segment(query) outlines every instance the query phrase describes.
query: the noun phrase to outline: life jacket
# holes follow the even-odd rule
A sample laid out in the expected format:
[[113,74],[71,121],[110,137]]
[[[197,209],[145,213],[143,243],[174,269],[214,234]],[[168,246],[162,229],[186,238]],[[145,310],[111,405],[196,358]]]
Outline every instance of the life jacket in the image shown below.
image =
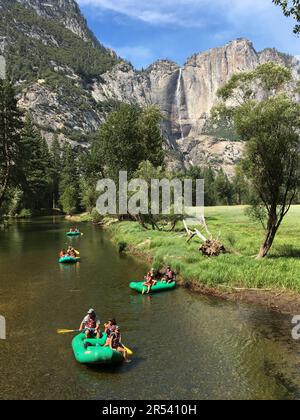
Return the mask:
[[117,349],[119,347],[120,341],[120,334],[119,334],[115,332],[114,331],[111,335],[112,345],[113,349]]
[[112,326],[107,327],[106,331],[107,337],[109,337],[115,332],[116,326],[114,325],[110,325]]
[[151,281],[152,283],[154,279],[154,275],[150,272],[149,271],[146,277],[147,282],[151,283]]
[[88,320],[87,320],[85,324],[85,328],[91,329],[95,329],[97,325],[96,321],[96,317],[95,319],[92,319],[90,316]]

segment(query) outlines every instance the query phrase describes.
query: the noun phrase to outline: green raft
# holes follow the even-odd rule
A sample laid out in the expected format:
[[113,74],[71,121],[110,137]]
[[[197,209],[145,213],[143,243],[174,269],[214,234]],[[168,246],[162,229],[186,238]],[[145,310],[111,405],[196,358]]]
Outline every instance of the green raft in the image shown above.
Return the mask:
[[81,232],[68,232],[67,235],[69,237],[73,237],[82,235],[81,234]]
[[[75,358],[78,362],[82,364],[101,365],[117,364],[122,362],[123,358],[122,354],[104,345],[106,343],[107,335],[104,333],[101,339],[86,339],[84,333],[81,333],[75,337],[72,342],[72,346]],[[92,344],[85,349],[85,343]]]
[[[176,283],[175,281],[169,284],[160,282],[159,282],[154,286],[151,287],[150,293],[155,293],[173,290],[176,288]],[[130,288],[140,293],[146,292],[147,291],[147,287],[142,285],[145,283],[144,282],[134,282],[130,283]]]
[[59,263],[64,264],[74,264],[80,261],[80,258],[75,258],[70,256],[67,256],[63,257],[59,259]]

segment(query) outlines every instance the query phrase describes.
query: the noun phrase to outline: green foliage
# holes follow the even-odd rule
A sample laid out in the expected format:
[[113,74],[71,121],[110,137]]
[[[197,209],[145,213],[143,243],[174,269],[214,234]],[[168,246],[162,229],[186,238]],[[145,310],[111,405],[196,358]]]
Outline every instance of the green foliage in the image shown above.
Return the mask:
[[265,259],[258,261],[251,257],[256,253],[265,232],[257,221],[250,221],[244,213],[245,207],[237,207],[220,207],[206,208],[206,219],[211,232],[215,238],[221,233],[221,240],[227,249],[232,249],[234,252],[223,255],[212,261],[199,253],[200,240],[196,238],[188,244],[182,232],[166,232],[147,230],[142,229],[138,223],[124,222],[112,225],[109,229],[116,243],[123,241],[127,243],[130,248],[144,254],[148,260],[154,261],[155,269],[163,265],[170,265],[179,273],[181,278],[186,281],[194,281],[209,287],[223,287],[260,288],[271,288],[275,290],[292,290],[300,293],[299,273],[300,269],[300,252],[299,239],[300,217],[300,206],[293,206],[283,223],[281,232],[277,237],[269,256]]
[[259,221],[264,229],[266,230],[266,226],[268,215],[266,209],[258,200],[254,200],[251,204],[250,206],[245,209],[245,214],[251,221],[255,222]]
[[216,194],[217,202],[218,205],[232,205],[233,203],[233,197],[234,193],[232,185],[227,176],[224,172],[223,170],[220,170],[217,176],[216,175],[214,186]]
[[8,207],[6,210],[6,214],[11,217],[15,217],[17,214],[23,199],[23,191],[18,187],[14,187],[16,188],[12,188],[9,192]]
[[163,140],[160,129],[161,115],[155,107],[150,107],[143,109],[127,104],[122,104],[117,111],[113,112],[108,116],[107,120],[101,127],[93,142],[92,151],[93,158],[101,162],[105,162],[105,174],[116,181],[118,181],[120,171],[127,170],[130,179],[142,161],[148,160],[156,166],[163,161]]
[[79,177],[76,158],[75,154],[70,145],[66,143],[64,146],[63,151],[62,160],[63,164],[60,182],[59,186],[60,194],[60,203],[64,212],[69,215],[74,214],[78,208],[79,200]]
[[169,214],[163,214],[162,209],[163,190],[160,188],[159,199],[159,205],[158,214],[153,214],[152,207],[153,207],[151,190],[152,184],[152,180],[156,180],[160,181],[164,179],[167,180],[172,181],[173,177],[172,173],[166,171],[161,167],[155,167],[150,161],[145,161],[140,163],[138,170],[134,174],[134,178],[144,180],[148,187],[148,214],[142,214],[134,215],[143,227],[151,226],[154,231],[155,229],[162,230],[174,230],[178,222],[183,219],[183,214],[176,214],[175,209],[175,198],[173,189],[171,189],[170,204]]
[[254,72],[255,76],[260,82],[261,86],[265,91],[269,92],[273,90],[278,91],[289,82],[292,80],[292,75],[291,70],[275,64],[271,62],[269,62],[259,66]]
[[22,135],[22,147],[23,153],[22,158],[21,171],[24,177],[21,183],[24,193],[23,202],[25,207],[33,210],[37,210],[50,207],[49,199],[50,181],[50,155],[47,144],[33,125],[28,115],[27,117]]
[[193,182],[193,205],[196,206],[196,181],[203,179],[204,181],[204,193],[205,195],[204,200],[206,206],[212,206],[216,205],[216,194],[214,186],[215,180],[215,174],[212,168],[208,167],[202,168],[195,166],[191,168],[182,172],[179,176],[181,180],[187,179],[191,179]]
[[[300,141],[299,133],[300,125],[300,105],[285,95],[280,93],[281,89],[291,80],[291,71],[271,63],[266,63],[250,73],[241,74],[233,77],[226,86],[219,91],[219,95],[224,100],[223,107],[218,108],[222,113],[222,108],[226,111],[226,101],[231,100],[235,101],[236,107],[228,106],[228,111],[231,116],[237,133],[247,142],[241,169],[251,186],[255,200],[264,206],[268,216],[266,231],[266,237],[259,253],[259,257],[267,256],[279,228],[291,205],[295,200],[299,191],[300,183],[300,159],[299,155]],[[258,80],[264,93],[262,101],[256,98],[254,93],[250,95],[248,81]],[[253,209],[255,214],[258,209]]]
[[73,215],[77,210],[78,196],[78,192],[76,188],[72,185],[67,185],[62,192],[60,196],[60,203],[64,212],[68,215]]
[[142,145],[145,145],[145,157],[156,167],[162,166],[164,161],[165,154],[163,148],[164,139],[162,135],[161,123],[163,118],[161,112],[157,106],[149,106],[143,109],[137,123],[137,134],[140,141]]
[[19,214],[16,215],[16,218],[21,219],[27,219],[32,217],[32,211],[29,209],[22,209]]
[[17,106],[17,101],[15,91],[10,81],[8,80],[0,81],[0,207],[3,205],[7,191],[10,186],[16,185],[19,180],[18,167],[22,158],[21,137],[20,133],[23,125],[21,117],[23,117]]
[[81,199],[80,204],[82,208],[86,211],[91,214],[95,206],[98,196],[98,194],[96,190],[96,184],[90,182],[83,178],[81,178],[80,181],[80,197]]
[[[273,0],[273,3],[280,6],[283,10],[283,12],[286,17],[290,17],[294,18],[297,22],[300,22],[300,4],[299,0],[294,0],[288,1],[290,0]],[[294,26],[294,30],[292,31],[296,34],[300,34],[300,25],[298,24]]]
[[236,74],[229,81],[229,82],[219,89],[217,93],[219,97],[223,102],[219,108],[218,114],[229,118],[232,114],[233,110],[232,106],[224,107],[224,103],[230,99],[235,101],[239,105],[241,105],[248,101],[256,99],[257,86],[259,86],[268,94],[276,93],[286,85],[292,78],[291,70],[278,65],[272,62],[268,62],[257,67],[254,71]]
[[103,216],[99,214],[99,213],[96,208],[94,208],[91,213],[92,222],[95,223],[101,223],[103,220]]
[[235,118],[237,128],[241,135],[248,140],[246,147],[244,166],[245,173],[253,182],[254,188],[261,200],[269,206],[273,203],[277,205],[285,205],[293,199],[299,186],[299,136],[298,131],[300,127],[300,106],[284,96],[277,96],[258,103],[250,103],[238,109]]
[[239,102],[247,100],[251,98],[254,92],[252,87],[253,83],[256,78],[256,71],[245,73],[240,73],[232,76],[228,83],[219,89],[217,93],[220,98],[224,101],[226,101],[232,98],[234,92],[236,95],[236,100]]
[[[94,79],[98,79],[101,74],[109,70],[119,61],[100,45],[96,47],[91,40],[85,41],[64,27],[62,23],[54,20],[50,20],[37,15],[34,11],[28,9],[17,3],[13,3],[9,0],[9,4],[5,7],[5,19],[0,20],[0,30],[13,40],[7,53],[9,67],[8,69],[14,80],[26,80],[27,82],[46,77],[52,73],[52,77],[56,78],[55,71],[50,69],[50,63],[53,62],[60,66],[66,66],[72,69],[81,79],[83,83],[89,83]],[[39,37],[28,37],[25,33],[30,33],[34,30],[38,33]]]
[[61,149],[59,141],[57,134],[55,134],[54,137],[50,150],[50,155],[51,161],[50,170],[51,186],[53,202],[53,208],[56,208],[59,201],[59,187],[60,179],[62,168],[61,153]]

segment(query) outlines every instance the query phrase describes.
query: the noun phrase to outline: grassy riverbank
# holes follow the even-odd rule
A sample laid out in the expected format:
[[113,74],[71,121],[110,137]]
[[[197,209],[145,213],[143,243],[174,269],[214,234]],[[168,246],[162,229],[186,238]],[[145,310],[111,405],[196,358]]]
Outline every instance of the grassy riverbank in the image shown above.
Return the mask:
[[139,224],[131,222],[118,223],[108,227],[116,243],[126,243],[129,251],[143,255],[152,260],[155,267],[162,265],[169,264],[176,269],[184,281],[198,283],[206,287],[223,289],[229,287],[286,290],[300,293],[300,244],[299,240],[300,224],[300,206],[294,206],[289,213],[280,230],[269,258],[258,261],[253,258],[258,252],[263,236],[263,231],[260,225],[249,220],[244,213],[244,207],[222,207],[206,208],[206,218],[210,230],[214,237],[218,236],[231,253],[215,258],[204,258],[199,252],[200,240],[194,239],[187,245],[185,232],[181,231],[170,233],[144,230]]

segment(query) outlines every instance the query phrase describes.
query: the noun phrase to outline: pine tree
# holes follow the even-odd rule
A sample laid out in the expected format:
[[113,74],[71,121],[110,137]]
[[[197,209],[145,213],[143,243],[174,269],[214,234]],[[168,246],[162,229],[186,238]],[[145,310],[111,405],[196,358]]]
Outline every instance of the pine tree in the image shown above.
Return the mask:
[[0,81],[0,208],[2,207],[10,184],[18,181],[17,176],[17,170],[22,154],[20,138],[20,135],[22,127],[22,115],[17,106],[17,101],[14,89],[10,81],[8,80]]
[[164,139],[162,135],[161,125],[162,119],[162,115],[158,107],[154,106],[149,106],[144,108],[138,120],[138,135],[140,139],[140,143],[144,145],[146,154],[145,158],[149,161],[156,167],[162,166],[164,161],[165,154],[163,148]]
[[55,134],[50,150],[51,160],[51,172],[52,194],[52,207],[55,208],[57,207],[59,200],[59,188],[62,166],[62,161],[60,145],[59,140],[57,134]]
[[233,202],[233,188],[231,183],[227,176],[222,169],[221,169],[215,180],[215,189],[217,197],[218,203],[218,204],[223,205],[231,205]]
[[22,162],[22,173],[24,176],[22,183],[24,190],[24,203],[25,207],[34,210],[38,210],[49,207],[50,180],[49,176],[50,164],[50,156],[47,144],[46,143],[32,123],[29,116],[27,115],[21,141],[23,153]]
[[217,204],[216,201],[215,180],[215,175],[213,169],[210,167],[208,167],[203,170],[204,187],[205,193],[205,206],[214,206]]
[[79,178],[76,160],[74,152],[70,144],[66,143],[63,149],[63,167],[59,186],[60,196],[60,203],[64,212],[71,216],[77,209],[79,202]]

